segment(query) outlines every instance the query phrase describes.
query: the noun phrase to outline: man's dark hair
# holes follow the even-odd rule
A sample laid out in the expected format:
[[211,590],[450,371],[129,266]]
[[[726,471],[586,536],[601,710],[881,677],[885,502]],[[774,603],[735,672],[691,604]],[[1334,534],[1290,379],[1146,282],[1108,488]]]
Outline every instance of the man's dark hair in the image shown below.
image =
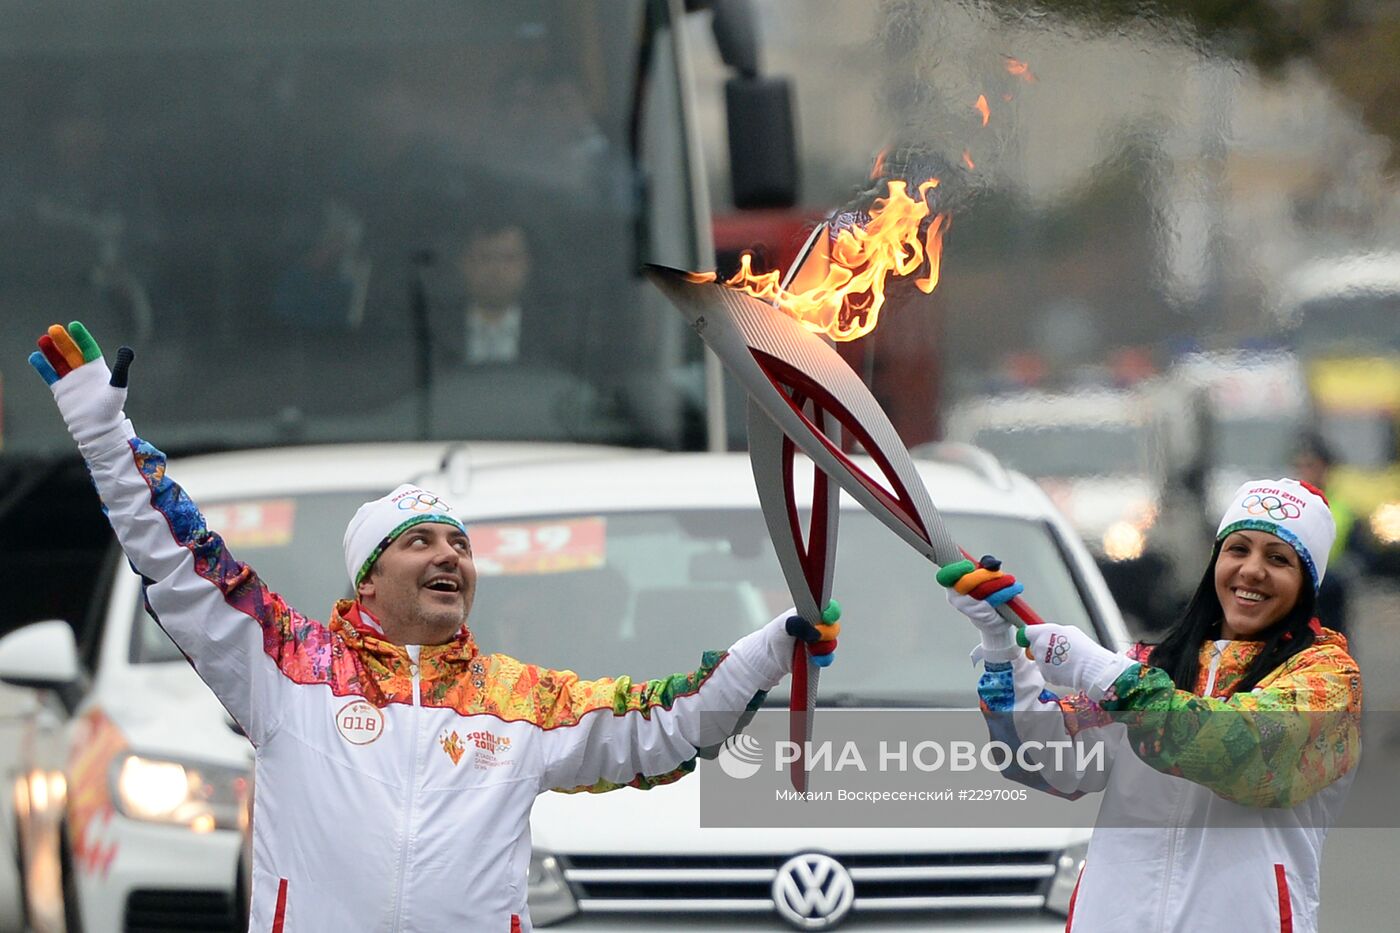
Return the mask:
[[466,249],[476,241],[496,236],[510,230],[518,230],[524,235],[528,248],[532,240],[517,199],[481,190],[461,211],[449,234],[459,251]]

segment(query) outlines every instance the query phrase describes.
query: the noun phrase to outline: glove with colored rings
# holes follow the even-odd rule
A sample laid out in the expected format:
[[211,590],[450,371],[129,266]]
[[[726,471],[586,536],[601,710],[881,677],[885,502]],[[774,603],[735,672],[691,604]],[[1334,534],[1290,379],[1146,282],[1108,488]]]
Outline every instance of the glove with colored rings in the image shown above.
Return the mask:
[[821,667],[828,667],[834,660],[834,654],[840,629],[841,606],[835,599],[830,599],[821,614],[821,623],[816,625],[799,615],[791,615],[786,619],[785,627],[788,634],[806,643],[812,662]]
[[1008,660],[1016,654],[1015,628],[1001,617],[996,608],[1024,592],[1024,586],[1013,576],[1002,571],[1000,560],[988,554],[975,564],[969,559],[943,566],[936,575],[937,582],[948,589],[948,602],[971,620],[981,634],[981,657],[988,660]]
[[104,447],[110,434],[112,442],[132,435],[123,410],[126,397],[128,372],[134,353],[128,346],[120,347],[114,368],[109,369],[97,343],[81,322],[74,321],[66,328],[59,324],[52,325],[38,341],[39,349],[30,355],[29,362],[49,386],[71,435],[84,450]]

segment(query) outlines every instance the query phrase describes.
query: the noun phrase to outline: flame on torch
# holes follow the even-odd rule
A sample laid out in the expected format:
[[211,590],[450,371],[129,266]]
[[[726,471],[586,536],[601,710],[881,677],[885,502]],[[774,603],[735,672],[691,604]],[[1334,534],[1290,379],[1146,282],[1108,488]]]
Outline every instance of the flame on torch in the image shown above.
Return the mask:
[[990,112],[988,102],[985,95],[979,95],[973,107],[977,110],[981,117],[982,126],[984,127],[988,125],[990,117]]
[[812,331],[839,341],[852,341],[875,329],[884,300],[887,276],[908,276],[927,268],[913,283],[927,295],[938,285],[943,238],[949,226],[949,214],[935,214],[921,235],[920,228],[931,212],[926,195],[940,183],[929,178],[918,185],[918,199],[909,196],[905,180],[889,180],[887,198],[876,198],[869,212],[869,220],[841,226],[829,246],[829,260],[823,278],[795,293],[781,287],[779,271],[753,273],[750,254],[741,255],[739,272],[725,282],[781,309]]
[[1005,66],[1008,73],[1012,75],[1023,79],[1028,83],[1034,83],[1037,79],[1031,71],[1028,64],[1008,56],[1005,60]]

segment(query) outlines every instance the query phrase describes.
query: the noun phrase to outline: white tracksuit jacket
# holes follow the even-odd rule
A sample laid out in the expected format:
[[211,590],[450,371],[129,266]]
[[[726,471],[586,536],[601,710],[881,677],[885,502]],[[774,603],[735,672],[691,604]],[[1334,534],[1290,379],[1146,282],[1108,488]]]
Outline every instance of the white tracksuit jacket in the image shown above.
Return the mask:
[[251,926],[254,931],[482,931],[500,933],[531,929],[526,902],[531,810],[536,795],[550,789],[606,789],[664,783],[690,770],[698,750],[727,738],[752,698],[790,672],[792,643],[779,620],[741,639],[726,653],[707,653],[698,671],[641,684],[624,678],[582,682],[573,673],[540,669],[504,656],[480,654],[465,627],[448,645],[423,647],[415,660],[403,647],[386,642],[352,602],[338,603],[328,625],[301,616],[232,556],[183,491],[165,475],[165,456],[130,432],[129,426],[84,449],[92,475],[124,552],[145,579],[148,607],[256,746],[256,788]]
[[[1036,789],[1071,798],[1101,790],[1105,792],[1065,928],[1072,933],[1316,933],[1322,849],[1327,831],[1340,813],[1359,758],[1360,672],[1341,635],[1323,628],[1315,643],[1266,676],[1252,692],[1235,692],[1260,643],[1228,640],[1202,645],[1197,693],[1176,690],[1168,674],[1145,663],[1128,668],[1099,705],[1080,694],[1061,697],[1048,690],[1036,664],[1020,653],[1011,662],[987,662],[978,690],[992,736],[1018,748],[1029,742],[1072,742],[1083,749],[1102,741],[1105,765],[1077,769],[1078,751],[1060,758],[1026,747],[1027,759],[1044,770],[1009,769],[1005,775]],[[1150,649],[1140,646],[1129,653],[1136,661],[1150,661]]]

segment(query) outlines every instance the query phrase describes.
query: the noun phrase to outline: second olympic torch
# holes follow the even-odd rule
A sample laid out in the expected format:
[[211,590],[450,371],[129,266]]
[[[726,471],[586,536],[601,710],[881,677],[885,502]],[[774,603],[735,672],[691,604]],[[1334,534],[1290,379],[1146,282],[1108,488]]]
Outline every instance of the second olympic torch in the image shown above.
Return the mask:
[[[814,622],[830,593],[838,489],[842,489],[913,548],[939,567],[970,556],[952,541],[910,455],[885,412],[856,373],[824,340],[776,307],[745,292],[714,281],[714,276],[650,265],[646,272],[748,394],[751,456],[768,526],[800,613]],[[790,485],[794,448],[803,452],[817,467],[810,533],[804,547]],[[1042,620],[1019,596],[997,609],[1010,624],[1039,624]],[[799,686],[809,687],[803,730],[809,739],[815,688],[794,671],[793,732],[797,733]],[[841,449],[842,432],[869,454],[882,476],[869,475]],[[806,777],[794,763],[793,784],[804,790]],[[779,501],[770,488],[785,482],[786,494]],[[793,586],[796,572],[802,573],[806,586]],[[782,516],[770,503],[782,501]]]

